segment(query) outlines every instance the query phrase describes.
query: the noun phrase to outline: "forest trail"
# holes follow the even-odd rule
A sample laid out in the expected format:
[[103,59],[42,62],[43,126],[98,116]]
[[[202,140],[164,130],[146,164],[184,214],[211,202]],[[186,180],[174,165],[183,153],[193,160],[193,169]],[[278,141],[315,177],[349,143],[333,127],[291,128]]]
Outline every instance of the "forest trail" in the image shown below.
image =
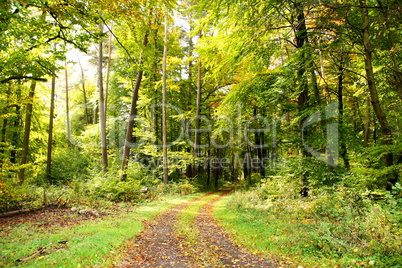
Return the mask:
[[[232,242],[228,235],[216,222],[212,214],[212,207],[221,199],[232,191],[229,189],[224,189],[201,196],[185,203],[174,207],[159,216],[148,224],[145,229],[130,246],[123,260],[116,267],[124,268],[131,267],[278,267],[273,261],[267,260],[248,252]],[[187,228],[196,228],[199,236],[195,243],[189,245],[183,235],[178,235],[177,226],[180,215],[189,206],[197,202],[201,202],[212,195],[216,195],[216,197],[205,202],[195,216],[194,224]]]

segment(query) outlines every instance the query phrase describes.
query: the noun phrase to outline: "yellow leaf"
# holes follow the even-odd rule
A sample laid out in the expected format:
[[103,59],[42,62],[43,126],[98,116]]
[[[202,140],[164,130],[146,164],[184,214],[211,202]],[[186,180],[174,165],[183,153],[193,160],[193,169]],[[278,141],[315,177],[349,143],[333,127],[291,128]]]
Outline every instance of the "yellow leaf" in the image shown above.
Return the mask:
[[356,252],[360,249],[356,248],[352,251],[355,252]]

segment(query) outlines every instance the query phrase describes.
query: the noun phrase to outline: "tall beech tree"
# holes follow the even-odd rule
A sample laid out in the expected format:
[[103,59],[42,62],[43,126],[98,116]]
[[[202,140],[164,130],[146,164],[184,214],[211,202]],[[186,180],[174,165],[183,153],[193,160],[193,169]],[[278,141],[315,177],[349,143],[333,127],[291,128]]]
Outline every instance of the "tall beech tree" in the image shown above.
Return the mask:
[[[125,138],[123,150],[121,169],[123,172],[122,179],[125,180],[126,176],[125,172],[128,164],[129,156],[133,141],[133,131],[136,115],[137,117],[137,105],[139,94],[139,92],[144,72],[143,67],[143,60],[141,56],[140,57],[139,66],[141,70],[138,71],[132,93],[131,105],[128,122]],[[148,32],[146,32],[142,43],[143,47],[147,47],[148,43]]]
[[[99,99],[99,103],[100,125],[101,139],[102,161],[102,166],[103,172],[107,172],[108,164],[107,142],[106,123],[106,117],[105,102],[103,80],[103,41],[101,40],[99,41],[98,70],[98,81]],[[99,26],[100,31],[103,32],[103,26],[101,23]]]
[[163,157],[163,182],[168,185],[168,155],[167,132],[167,77],[167,70],[168,36],[168,16],[166,13],[165,17],[164,36],[163,60],[163,68],[162,72],[163,77],[162,90],[162,137]]
[[[372,48],[370,38],[370,18],[367,4],[365,0],[360,0],[362,21],[362,40],[364,52],[364,61],[366,76],[367,81],[370,94],[371,103],[375,114],[379,122],[385,145],[393,146],[392,131],[386,115],[383,110],[381,106],[378,92],[376,80],[374,75],[372,59]],[[393,156],[392,152],[385,153],[385,166],[389,167],[393,165]],[[395,184],[397,180],[395,177],[390,176],[389,181],[391,185]],[[388,185],[386,189],[391,189]]]
[[56,82],[56,78],[52,76],[51,89],[51,96],[50,103],[49,120],[48,139],[47,158],[46,163],[47,161],[46,170],[46,176],[49,181],[51,178],[51,173],[52,157],[53,141],[53,137],[54,117],[55,97]]

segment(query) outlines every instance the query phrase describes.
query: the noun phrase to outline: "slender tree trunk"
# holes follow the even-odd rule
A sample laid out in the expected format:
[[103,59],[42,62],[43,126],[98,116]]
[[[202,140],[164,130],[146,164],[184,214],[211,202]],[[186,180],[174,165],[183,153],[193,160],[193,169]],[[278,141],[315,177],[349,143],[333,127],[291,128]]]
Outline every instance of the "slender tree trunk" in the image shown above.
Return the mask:
[[370,101],[370,97],[367,97],[366,102],[366,118],[365,122],[364,137],[364,144],[367,148],[369,145],[370,130],[371,116],[371,111],[370,107],[371,105]]
[[90,123],[90,121],[88,109],[88,104],[86,92],[85,79],[84,70],[82,66],[80,59],[78,62],[80,67],[81,73],[81,84],[83,93],[84,103],[84,108],[86,123],[87,124],[89,125]]
[[323,81],[323,95],[326,103],[329,104],[330,104],[331,101],[329,91],[328,93],[328,88],[326,80],[326,75],[325,71],[324,58],[322,54],[322,49],[319,49],[320,61],[321,76]]
[[[99,49],[98,72],[98,76],[99,98],[99,108],[101,132],[101,139],[102,161],[102,166],[103,172],[107,172],[108,164],[107,148],[106,127],[106,116],[105,103],[103,85],[103,44],[102,39],[99,43]],[[99,26],[100,31],[103,32],[103,26],[101,23]]]
[[[219,183],[219,179],[221,171],[221,166],[219,162],[215,163],[214,164],[213,170],[214,176],[214,188],[217,189],[218,189]],[[220,150],[219,148],[215,148],[215,155],[216,159],[220,159]]]
[[365,126],[362,114],[361,115],[360,108],[359,99],[356,97],[352,97],[352,103],[351,107],[353,112],[353,117],[355,118],[354,123],[354,128],[355,132],[357,132],[364,131],[365,127]]
[[394,85],[400,99],[401,101],[402,99],[402,71],[399,65],[397,58],[395,47],[394,33],[389,24],[388,15],[389,17],[388,11],[389,7],[384,7],[382,1],[378,0],[377,1],[378,5],[379,5],[381,10],[384,17],[385,26],[387,31],[388,37],[388,39],[392,48],[390,52],[391,52],[391,59],[393,64],[392,68],[394,81]]
[[260,148],[259,147],[260,155],[260,174],[263,179],[264,178],[266,174],[265,167],[264,159],[266,154],[265,145],[265,136],[264,132],[261,132],[260,135],[260,144],[259,142]]
[[[314,95],[314,99],[315,105],[319,106],[321,103],[321,99],[320,92],[318,84],[316,75],[314,70],[312,68],[310,71],[312,86]],[[312,65],[311,68],[313,67]]]
[[71,145],[71,133],[70,122],[69,103],[69,87],[68,74],[67,65],[67,61],[65,61],[65,88],[66,106],[66,120],[67,138],[67,143],[69,148]]
[[51,92],[51,97],[50,110],[49,121],[48,142],[47,155],[47,159],[46,176],[48,180],[51,178],[51,174],[52,154],[53,132],[54,113],[55,93],[55,81],[56,81],[55,77],[52,77]]
[[[202,63],[200,58],[198,59],[198,63],[197,70],[198,68],[197,89],[197,93],[196,114],[196,129],[195,134],[194,151],[194,155],[195,161],[199,156],[200,136],[200,129],[201,109],[201,97],[202,91],[201,93],[202,85]],[[195,176],[198,172],[198,165],[194,163],[194,169],[193,176]],[[199,35],[200,40],[202,37],[202,33],[200,30]]]
[[[8,155],[6,158],[5,151],[2,147],[6,147],[7,128],[8,126],[8,118],[7,111],[5,111],[1,132],[0,147],[2,148],[0,152],[1,161],[0,168],[1,168],[3,164],[6,160],[7,157],[8,159]],[[8,89],[6,93],[6,105],[8,105],[10,97],[10,89]],[[9,108],[5,108],[5,110],[7,109]]]
[[348,170],[350,169],[350,164],[347,152],[347,149],[344,135],[342,130],[344,126],[344,115],[343,94],[343,80],[344,74],[343,65],[342,61],[339,68],[338,81],[338,99],[339,107],[338,105],[339,115],[339,124],[340,130],[341,130],[339,134],[340,142],[340,155],[343,159],[345,168]]
[[[309,99],[308,83],[306,75],[306,53],[302,51],[301,54],[301,58],[299,61],[299,66],[297,72],[297,80],[299,84],[298,88],[299,94],[297,103],[300,114],[307,108],[307,103]],[[297,49],[302,49],[307,41],[307,29],[305,19],[304,11],[301,3],[296,1],[294,5],[297,16],[296,24],[295,28],[296,46]],[[306,131],[302,129],[303,122],[307,119],[303,117],[300,121],[300,130],[307,136]],[[301,146],[301,150],[304,156],[311,156],[304,147],[305,146]],[[303,135],[303,133],[300,134]]]
[[[3,120],[3,126],[2,124],[0,147],[5,147],[7,128],[8,124],[8,120],[7,115],[6,116]],[[5,150],[3,149],[1,149],[0,154],[1,159],[1,163],[0,168],[4,162],[6,158],[5,154]]]
[[24,132],[23,144],[20,161],[20,165],[22,166],[19,172],[18,176],[20,184],[24,183],[25,175],[25,168],[24,166],[27,162],[27,160],[29,145],[30,134],[32,118],[33,110],[33,105],[34,97],[36,86],[36,81],[32,81],[31,83],[29,95],[28,100],[29,101],[26,108],[26,114]]
[[[366,76],[370,93],[371,101],[374,112],[379,122],[381,130],[384,140],[384,144],[389,146],[393,145],[393,141],[391,128],[384,112],[381,107],[374,75],[372,63],[372,50],[369,35],[369,23],[370,25],[368,9],[365,0],[360,0],[362,19],[362,32],[364,52],[364,57]],[[388,167],[393,165],[393,154],[388,152],[385,156],[385,166]],[[390,176],[388,181],[391,185],[395,185],[397,178]],[[386,187],[389,189],[389,186]]]
[[[365,0],[360,0],[362,16],[362,31],[363,35],[364,55],[365,68],[366,72],[366,77],[370,93],[371,101],[374,112],[380,124],[381,129],[384,139],[384,143],[387,145],[393,145],[392,134],[390,126],[387,120],[386,115],[382,109],[380,105],[376,82],[375,80],[372,63],[372,52],[371,45],[369,37],[369,17],[368,10]],[[386,166],[391,166],[393,163],[393,155],[390,153],[385,156],[385,162]]]
[[167,15],[165,15],[165,25],[164,40],[163,63],[163,78],[162,101],[162,125],[163,139],[162,143],[163,149],[163,182],[168,185],[168,168],[167,147],[167,122],[166,109],[167,99],[166,95],[167,91],[167,73],[166,66],[167,68],[167,63],[168,29],[168,24]]
[[[112,52],[112,33],[109,33],[108,46],[108,56],[107,65],[106,80],[105,99],[104,103],[105,113],[105,115],[107,111],[109,92],[109,87],[110,81],[109,83],[110,77],[111,62]],[[111,31],[113,28],[113,22],[110,27]]]
[[97,103],[95,103],[95,107],[93,109],[93,121],[92,119],[93,124],[98,124],[98,118],[99,108],[99,104]]
[[[17,151],[18,150],[14,149],[19,147],[19,140],[21,129],[20,131],[21,121],[21,115],[20,110],[21,112],[21,106],[17,105],[15,111],[16,115],[13,122],[13,127],[12,144],[13,150],[11,150],[10,157],[10,162],[14,164],[17,163]],[[17,101],[20,102],[21,98],[21,89],[19,86],[16,93],[17,97]]]
[[[190,60],[188,64],[188,92],[187,111],[189,112],[191,111],[192,103],[192,93],[193,85],[192,87],[193,73],[192,69],[193,67],[193,62]],[[191,59],[193,55],[193,39],[191,35],[189,37],[189,43],[188,50],[189,58]],[[190,163],[186,165],[186,176],[190,178],[191,177],[193,177],[193,167],[191,163]],[[186,129],[187,133],[187,137],[191,137],[190,128],[188,124]],[[190,31],[192,31],[193,27],[192,28],[192,23],[191,19],[189,23],[190,25]],[[191,149],[189,146],[187,149],[187,153],[191,153]],[[208,172],[208,176],[211,176],[210,175]],[[206,184],[209,186],[209,183]]]
[[[121,170],[123,171],[122,180],[126,179],[126,172],[130,150],[133,138],[133,129],[135,121],[135,118],[137,114],[137,104],[139,91],[143,75],[143,62],[144,61],[140,60],[139,65],[141,69],[138,72],[135,85],[133,89],[133,93],[131,103],[130,115],[129,117],[124,146],[123,151]],[[148,43],[148,33],[146,33],[143,42],[143,46],[146,47]]]
[[209,187],[211,183],[210,184],[211,180],[211,140],[209,132],[208,134],[208,143],[209,145],[207,151],[207,175],[206,186]]

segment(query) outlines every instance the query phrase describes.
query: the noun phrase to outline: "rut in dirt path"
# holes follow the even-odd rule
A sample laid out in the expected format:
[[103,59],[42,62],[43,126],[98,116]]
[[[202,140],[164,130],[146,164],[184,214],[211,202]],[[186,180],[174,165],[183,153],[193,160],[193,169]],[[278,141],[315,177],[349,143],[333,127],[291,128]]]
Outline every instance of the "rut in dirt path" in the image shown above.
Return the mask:
[[[175,207],[160,215],[155,219],[148,223],[145,229],[130,246],[123,261],[115,267],[127,268],[130,267],[221,267],[276,267],[275,265],[257,256],[247,252],[231,242],[227,235],[215,222],[211,213],[212,208],[215,203],[226,194],[230,193],[230,190],[220,190],[197,198]],[[214,265],[205,265],[198,260],[189,256],[181,250],[182,241],[175,234],[175,226],[177,219],[177,215],[183,211],[189,205],[215,193],[221,194],[205,205],[197,216],[194,228],[198,228],[200,233],[200,242],[195,249],[196,252],[213,252],[213,255],[217,258]]]

